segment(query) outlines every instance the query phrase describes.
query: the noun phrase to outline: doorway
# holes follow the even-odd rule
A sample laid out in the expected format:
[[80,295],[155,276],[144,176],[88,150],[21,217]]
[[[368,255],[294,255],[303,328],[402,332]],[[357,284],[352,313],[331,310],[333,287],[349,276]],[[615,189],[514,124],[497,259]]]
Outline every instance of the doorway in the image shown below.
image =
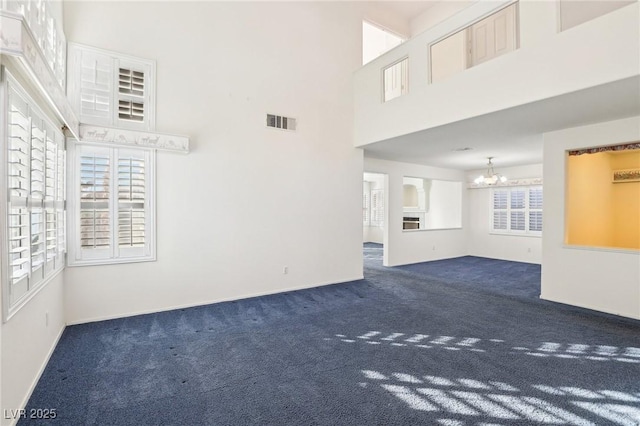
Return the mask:
[[386,230],[387,222],[385,217],[387,196],[386,191],[386,180],[387,176],[385,174],[364,172],[363,177],[363,186],[362,201],[363,209],[362,213],[363,225],[363,258],[365,266],[382,266],[385,248]]

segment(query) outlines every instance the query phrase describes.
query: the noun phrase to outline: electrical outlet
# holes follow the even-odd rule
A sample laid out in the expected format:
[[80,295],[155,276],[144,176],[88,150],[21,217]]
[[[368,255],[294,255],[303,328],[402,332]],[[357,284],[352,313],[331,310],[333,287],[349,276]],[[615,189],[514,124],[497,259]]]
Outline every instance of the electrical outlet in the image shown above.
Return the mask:
[[284,266],[283,269],[283,274],[288,274],[288,266]]
[[527,251],[529,253],[531,253],[531,248],[528,248]]
[[432,249],[433,250],[435,251],[436,250],[436,246],[434,245]]

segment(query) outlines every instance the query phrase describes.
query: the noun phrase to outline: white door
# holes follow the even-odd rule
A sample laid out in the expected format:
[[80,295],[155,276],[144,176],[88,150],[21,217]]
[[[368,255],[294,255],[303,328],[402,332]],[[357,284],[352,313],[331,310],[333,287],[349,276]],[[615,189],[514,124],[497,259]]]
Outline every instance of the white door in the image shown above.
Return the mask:
[[505,53],[515,50],[517,46],[516,31],[516,4],[513,4],[478,22],[467,29],[469,48],[469,66],[474,66],[492,59]]

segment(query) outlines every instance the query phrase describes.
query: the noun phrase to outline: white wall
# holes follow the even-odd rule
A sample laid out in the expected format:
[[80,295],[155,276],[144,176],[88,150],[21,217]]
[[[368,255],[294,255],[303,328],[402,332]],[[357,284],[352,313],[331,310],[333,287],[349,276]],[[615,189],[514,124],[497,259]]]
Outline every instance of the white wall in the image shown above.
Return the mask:
[[[5,418],[5,410],[16,410],[24,407],[52,352],[65,326],[63,303],[63,273],[56,276],[43,288],[6,323],[2,324],[2,338],[0,362],[2,374],[1,378],[2,398],[1,402],[2,416],[1,425],[11,425],[13,420]],[[46,407],[59,409],[63,407]]]
[[[192,136],[193,150],[189,155],[157,153],[157,262],[109,266],[69,268],[66,274],[66,311],[69,324],[194,305],[358,279],[362,277],[361,226],[362,152],[353,148],[352,73],[360,66],[363,5],[358,3],[308,2],[269,3],[219,2],[71,2],[65,5],[66,34],[69,40],[157,60],[157,130]],[[297,117],[298,129],[296,133],[267,129],[263,123],[267,112]],[[283,266],[288,266],[289,274],[283,275]]]
[[364,166],[367,171],[388,174],[388,190],[386,194],[387,212],[385,232],[386,236],[383,262],[385,266],[393,266],[447,258],[457,257],[466,255],[466,216],[467,206],[465,194],[463,193],[462,206],[463,216],[461,229],[443,230],[403,231],[402,226],[403,210],[403,180],[404,176],[459,181],[463,182],[465,178],[464,172],[460,171],[369,158],[365,158]]
[[[467,189],[469,206],[468,249],[468,255],[514,261],[540,264],[542,260],[542,237],[496,234],[491,234],[491,188]],[[542,178],[542,164],[535,165],[501,168],[495,170],[510,179]],[[481,174],[486,173],[486,169],[467,172],[467,182],[471,182]]]
[[[566,31],[557,34],[557,11],[544,2],[522,0],[520,9],[521,24],[519,49],[459,73],[433,84],[428,83],[429,58],[427,45],[465,26],[470,22],[495,10],[496,6],[507,2],[475,2],[445,21],[426,31],[366,65],[355,73],[355,144],[360,146],[494,112],[620,80],[638,75],[638,65],[640,61],[640,31],[637,18],[640,13],[638,2]],[[381,103],[381,69],[405,56],[409,57],[409,93],[390,102]]]
[[444,0],[437,3],[429,8],[424,12],[411,20],[410,20],[409,24],[411,32],[411,37],[414,37],[438,24],[448,18],[469,6],[473,2],[466,0],[448,1]]
[[565,202],[566,150],[631,142],[640,140],[640,116],[626,119],[548,133],[544,135],[544,208],[543,219],[544,223],[542,269],[542,285],[541,298],[549,300],[579,306],[628,317],[640,319],[640,252],[597,249],[583,249],[565,246]]

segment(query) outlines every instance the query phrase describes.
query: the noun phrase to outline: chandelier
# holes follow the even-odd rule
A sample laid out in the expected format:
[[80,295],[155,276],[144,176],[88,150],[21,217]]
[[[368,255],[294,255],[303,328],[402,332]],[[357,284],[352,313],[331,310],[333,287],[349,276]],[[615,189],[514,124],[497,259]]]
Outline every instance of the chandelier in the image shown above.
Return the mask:
[[495,157],[487,157],[488,159],[487,170],[485,174],[480,176],[474,180],[474,183],[481,185],[495,185],[499,183],[504,183],[508,180],[506,177],[495,172],[493,166],[491,159]]

